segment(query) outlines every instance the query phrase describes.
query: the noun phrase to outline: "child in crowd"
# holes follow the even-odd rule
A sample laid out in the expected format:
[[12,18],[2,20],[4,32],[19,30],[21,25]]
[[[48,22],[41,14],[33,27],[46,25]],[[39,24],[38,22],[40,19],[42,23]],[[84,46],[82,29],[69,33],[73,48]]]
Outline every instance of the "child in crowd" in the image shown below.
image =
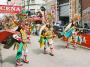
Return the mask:
[[44,54],[48,54],[47,48],[48,49],[49,47],[50,51],[49,54],[52,56],[54,56],[53,51],[54,47],[53,49],[53,36],[54,36],[52,31],[50,25],[46,25],[46,26],[42,32],[41,35],[40,41],[39,41],[41,45],[41,48],[43,44],[44,48]]

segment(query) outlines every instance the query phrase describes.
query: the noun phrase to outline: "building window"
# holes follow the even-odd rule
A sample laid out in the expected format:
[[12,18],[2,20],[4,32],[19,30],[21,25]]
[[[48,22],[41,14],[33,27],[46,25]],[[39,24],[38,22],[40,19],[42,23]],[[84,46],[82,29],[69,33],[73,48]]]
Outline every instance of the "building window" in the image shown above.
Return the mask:
[[30,9],[31,15],[34,15],[35,13],[35,9]]
[[7,0],[10,1],[12,0]]
[[26,0],[25,3],[25,5],[29,5],[30,4],[30,0]]
[[31,3],[35,3],[35,0],[31,0]]
[[58,0],[60,4],[68,3],[70,1],[68,0]]

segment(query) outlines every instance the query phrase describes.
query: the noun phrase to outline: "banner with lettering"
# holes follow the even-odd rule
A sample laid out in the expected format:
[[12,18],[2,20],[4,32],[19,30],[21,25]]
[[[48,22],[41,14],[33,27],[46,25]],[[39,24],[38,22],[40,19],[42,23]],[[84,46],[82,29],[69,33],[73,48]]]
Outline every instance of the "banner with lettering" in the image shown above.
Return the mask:
[[16,14],[21,12],[22,8],[21,6],[17,6],[9,5],[0,5],[0,13],[12,13],[10,14],[16,13]]

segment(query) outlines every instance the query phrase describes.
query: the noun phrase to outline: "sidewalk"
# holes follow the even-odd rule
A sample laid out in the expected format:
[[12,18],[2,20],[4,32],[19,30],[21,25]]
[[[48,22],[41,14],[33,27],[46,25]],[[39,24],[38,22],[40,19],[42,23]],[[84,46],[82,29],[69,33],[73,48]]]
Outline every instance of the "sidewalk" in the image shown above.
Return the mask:
[[0,45],[0,67],[2,67],[2,59],[1,48],[1,43]]

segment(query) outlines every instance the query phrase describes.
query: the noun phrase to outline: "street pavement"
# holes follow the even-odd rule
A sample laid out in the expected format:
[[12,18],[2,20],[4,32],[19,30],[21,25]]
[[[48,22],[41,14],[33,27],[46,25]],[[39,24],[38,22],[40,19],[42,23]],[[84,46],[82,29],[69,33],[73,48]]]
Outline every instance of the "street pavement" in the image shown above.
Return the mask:
[[1,49],[1,45],[0,47],[0,67],[2,66],[2,60]]
[[[30,63],[28,64],[23,63],[23,66],[21,67],[90,67],[90,50],[81,48],[82,47],[78,47],[75,51],[75,49],[72,48],[74,47],[66,48],[65,47],[66,43],[62,41],[59,39],[55,38],[54,42],[54,46],[55,50],[54,49],[55,55],[56,56],[51,56],[48,54],[44,55],[43,52],[43,48],[39,48],[39,44],[38,41],[39,37],[37,36],[31,36],[31,44],[28,44],[29,51]],[[15,62],[15,55],[16,51],[12,49],[14,48],[13,47],[9,49],[5,49],[3,48],[1,49],[2,57],[2,64],[1,62],[2,66],[0,67],[16,67]]]

